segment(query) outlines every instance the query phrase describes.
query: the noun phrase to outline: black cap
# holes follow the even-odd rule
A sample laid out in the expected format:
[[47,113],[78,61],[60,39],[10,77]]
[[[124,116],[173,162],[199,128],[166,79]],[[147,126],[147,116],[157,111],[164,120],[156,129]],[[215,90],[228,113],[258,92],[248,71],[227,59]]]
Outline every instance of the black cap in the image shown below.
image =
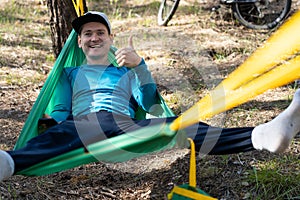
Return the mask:
[[72,25],[75,31],[79,34],[80,34],[81,27],[85,24],[91,22],[99,22],[103,24],[107,27],[109,35],[110,33],[111,35],[111,26],[107,16],[104,13],[95,11],[90,11],[72,21]]

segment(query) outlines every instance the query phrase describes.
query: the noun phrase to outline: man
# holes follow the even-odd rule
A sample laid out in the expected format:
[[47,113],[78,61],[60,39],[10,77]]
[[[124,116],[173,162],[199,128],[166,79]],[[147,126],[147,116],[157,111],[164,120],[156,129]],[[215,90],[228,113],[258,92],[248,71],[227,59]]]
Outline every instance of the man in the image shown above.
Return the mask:
[[[135,119],[135,112],[139,106],[149,113],[159,101],[159,97],[155,83],[144,61],[134,50],[131,36],[129,40],[129,47],[121,48],[115,52],[117,62],[120,67],[113,66],[108,59],[108,53],[113,42],[110,23],[105,14],[98,12],[89,12],[71,22],[78,35],[78,44],[86,56],[87,64],[77,67],[66,68],[59,81],[58,86],[63,93],[59,94],[57,104],[50,117],[56,121],[57,125],[53,126],[40,135],[30,140],[24,148],[13,151],[0,151],[0,180],[5,180],[17,172],[50,158],[86,145],[148,126],[173,121],[176,117],[139,120]],[[272,152],[282,152],[287,148],[293,138],[300,131],[300,89],[295,94],[292,102],[286,110],[270,122],[256,127],[230,128],[224,129],[210,126],[204,123],[200,122],[185,129],[187,136],[193,138],[198,152],[203,143],[214,144],[207,153],[212,154],[226,154],[265,149]]]

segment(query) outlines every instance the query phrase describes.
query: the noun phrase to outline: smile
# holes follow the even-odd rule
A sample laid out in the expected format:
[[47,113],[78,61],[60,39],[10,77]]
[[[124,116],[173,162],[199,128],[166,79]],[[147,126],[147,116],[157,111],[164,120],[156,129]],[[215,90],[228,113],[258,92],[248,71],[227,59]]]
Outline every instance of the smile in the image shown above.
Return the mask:
[[99,44],[97,45],[91,45],[88,47],[93,48],[100,48],[104,46],[104,44]]

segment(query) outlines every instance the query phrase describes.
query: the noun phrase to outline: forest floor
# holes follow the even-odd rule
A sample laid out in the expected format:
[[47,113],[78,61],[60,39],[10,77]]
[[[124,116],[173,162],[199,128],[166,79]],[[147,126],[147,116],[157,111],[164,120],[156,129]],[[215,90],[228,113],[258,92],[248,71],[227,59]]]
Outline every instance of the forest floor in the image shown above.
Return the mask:
[[[275,30],[252,30],[241,25],[234,20],[228,7],[221,6],[217,11],[212,12],[213,1],[182,1],[177,12],[167,27],[158,26],[155,20],[160,2],[153,0],[125,0],[123,1],[106,1],[100,2],[91,1],[88,5],[89,10],[98,10],[106,12],[111,20],[115,37],[115,46],[120,47],[126,46],[128,37],[134,34],[134,45],[138,53],[145,58],[163,97],[176,114],[180,114],[190,107],[246,60],[257,48],[261,47],[266,40]],[[189,151],[185,149],[172,149],[134,159],[121,163],[93,163],[50,175],[37,177],[14,176],[10,179],[0,183],[0,199],[132,199],[165,199],[167,193],[176,185],[188,183],[189,175]],[[12,149],[28,115],[54,62],[47,9],[44,1],[28,0],[20,2],[5,0],[0,0],[0,18],[1,22],[0,33],[0,148],[7,150]],[[300,139],[298,135],[285,153],[273,154],[263,151],[255,151],[230,155],[197,157],[197,186],[212,196],[219,199],[300,199]],[[285,86],[267,91],[244,104],[212,118],[208,122],[213,125],[227,127],[255,126],[272,119],[289,105],[297,85],[292,83]]]

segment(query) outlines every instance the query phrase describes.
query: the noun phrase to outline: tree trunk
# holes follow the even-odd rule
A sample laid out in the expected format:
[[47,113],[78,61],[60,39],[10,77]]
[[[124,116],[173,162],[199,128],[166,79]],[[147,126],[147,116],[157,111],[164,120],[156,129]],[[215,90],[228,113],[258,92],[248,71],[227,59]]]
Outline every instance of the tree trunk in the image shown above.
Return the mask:
[[[72,0],[47,0],[47,4],[48,10],[50,17],[50,21],[51,36],[53,47],[53,51],[56,58],[57,58],[62,49],[63,46],[68,36],[72,29],[72,27],[71,23],[77,16],[77,14],[75,8],[74,8]],[[87,10],[85,0],[83,0],[84,4],[84,7],[85,11]]]

